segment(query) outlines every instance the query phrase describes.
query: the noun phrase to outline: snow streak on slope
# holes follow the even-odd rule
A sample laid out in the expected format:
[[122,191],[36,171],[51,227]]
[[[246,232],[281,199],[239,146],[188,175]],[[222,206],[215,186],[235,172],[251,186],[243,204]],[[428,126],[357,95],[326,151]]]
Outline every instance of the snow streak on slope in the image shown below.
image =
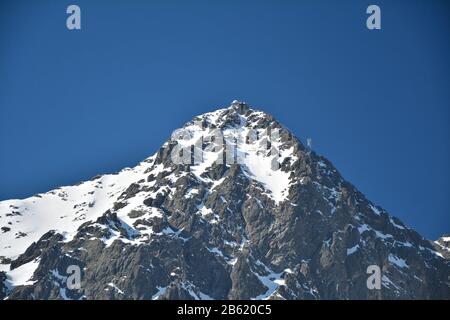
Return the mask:
[[11,259],[15,259],[44,234],[51,230],[55,230],[65,236],[65,240],[70,241],[80,225],[87,221],[95,220],[113,206],[119,195],[132,183],[145,178],[144,172],[148,165],[146,161],[131,169],[125,169],[116,174],[105,175],[78,185],[62,187],[43,194],[39,194],[23,200],[9,200],[0,202],[0,224],[2,228],[0,235],[0,256]]

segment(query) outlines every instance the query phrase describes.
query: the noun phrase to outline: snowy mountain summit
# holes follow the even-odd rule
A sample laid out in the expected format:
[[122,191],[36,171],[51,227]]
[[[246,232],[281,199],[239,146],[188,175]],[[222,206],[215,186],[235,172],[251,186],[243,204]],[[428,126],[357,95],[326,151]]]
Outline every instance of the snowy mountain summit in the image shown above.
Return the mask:
[[64,187],[21,200],[0,201],[0,298],[13,299],[419,299],[450,299],[450,265],[435,243],[427,240],[379,207],[372,203],[352,185],[344,179],[329,161],[307,148],[290,132],[269,115],[252,109],[245,103],[234,101],[229,107],[198,116],[173,133],[170,139],[153,155],[132,168],[127,168],[115,174],[99,176],[77,185]]

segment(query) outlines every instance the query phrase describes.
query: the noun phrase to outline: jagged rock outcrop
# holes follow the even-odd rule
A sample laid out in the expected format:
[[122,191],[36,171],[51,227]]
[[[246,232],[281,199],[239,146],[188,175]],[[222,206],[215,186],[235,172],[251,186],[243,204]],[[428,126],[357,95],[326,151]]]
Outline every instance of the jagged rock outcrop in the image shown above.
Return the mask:
[[447,235],[444,235],[436,241],[434,242],[434,246],[437,251],[444,256],[447,260],[450,259],[450,236],[449,234],[445,234]]

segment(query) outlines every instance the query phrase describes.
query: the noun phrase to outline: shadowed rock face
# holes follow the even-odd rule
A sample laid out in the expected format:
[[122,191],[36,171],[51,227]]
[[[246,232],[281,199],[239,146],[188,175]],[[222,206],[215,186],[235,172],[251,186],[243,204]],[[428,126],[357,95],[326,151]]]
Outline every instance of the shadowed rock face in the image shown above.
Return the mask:
[[0,299],[4,299],[5,295],[6,297],[7,289],[5,284],[6,278],[6,274],[4,272],[0,272]]
[[[249,108],[246,104],[234,102],[230,107],[200,116],[183,126],[192,139],[181,143],[193,148],[212,147],[214,129],[230,134],[237,156],[245,159],[239,163],[219,163],[210,160],[223,156],[222,149],[204,153],[201,164],[174,164],[170,155],[180,142],[172,139],[165,143],[157,153],[139,165],[140,174],[117,193],[112,204],[93,219],[85,218],[73,234],[63,236],[61,231],[49,231],[11,262],[11,269],[15,270],[35,261],[39,262],[26,285],[8,286],[4,273],[0,273],[0,296],[3,292],[11,299],[352,299],[450,299],[448,279],[450,268],[440,249],[445,243],[433,244],[368,200],[352,185],[344,179],[328,160],[305,148],[292,134],[269,115]],[[381,290],[370,290],[367,286],[367,267],[377,265],[381,271]],[[80,266],[81,282],[79,289],[69,289],[67,268],[71,265]],[[85,201],[86,217],[97,205],[91,201]],[[265,141],[264,129],[273,133],[278,128],[280,134]],[[270,170],[276,152],[280,169]],[[244,134],[243,145],[237,145],[237,131]],[[249,141],[250,128],[256,131],[256,140]],[[91,183],[98,185],[102,178],[97,176]],[[85,192],[96,195],[97,190]]]

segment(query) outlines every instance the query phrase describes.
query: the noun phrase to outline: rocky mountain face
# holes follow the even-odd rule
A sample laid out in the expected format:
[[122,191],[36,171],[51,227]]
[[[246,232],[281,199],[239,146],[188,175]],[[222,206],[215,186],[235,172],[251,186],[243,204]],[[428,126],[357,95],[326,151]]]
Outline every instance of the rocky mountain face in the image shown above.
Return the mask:
[[439,252],[447,259],[449,259],[450,257],[450,235],[448,234],[443,236],[436,241],[434,243],[435,249]]
[[[8,299],[450,299],[450,267],[447,262],[448,240],[432,243],[374,204],[341,176],[331,162],[305,147],[296,137],[269,115],[252,109],[246,104],[235,101],[230,107],[196,117],[173,135],[156,154],[132,168],[127,168],[116,174],[99,176],[75,186],[64,187],[23,200],[0,201],[0,296]],[[368,288],[369,266],[379,267],[380,288]],[[79,286],[70,285],[73,267],[80,269]]]

